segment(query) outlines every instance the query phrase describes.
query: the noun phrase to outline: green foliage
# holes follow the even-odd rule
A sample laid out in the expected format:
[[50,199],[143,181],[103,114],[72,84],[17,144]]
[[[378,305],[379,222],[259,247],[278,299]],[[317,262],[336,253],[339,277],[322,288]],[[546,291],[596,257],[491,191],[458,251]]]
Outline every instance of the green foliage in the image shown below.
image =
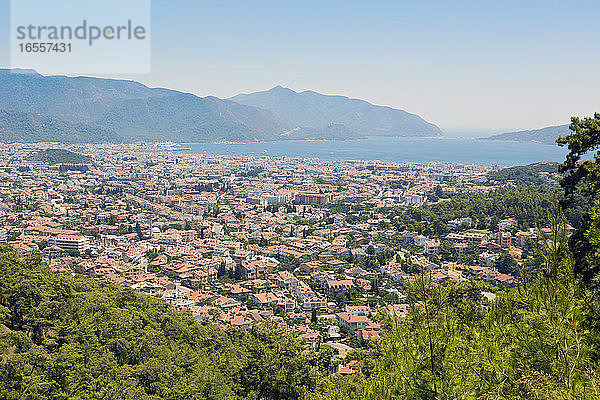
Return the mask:
[[517,263],[508,252],[503,252],[500,256],[494,265],[500,273],[511,274],[516,276],[519,275],[519,269]]
[[83,164],[90,163],[92,160],[90,156],[78,154],[64,149],[46,149],[40,151],[31,157],[34,160],[49,164]]
[[62,164],[58,167],[60,172],[73,171],[78,171],[85,172],[89,170],[89,167],[86,165],[76,165],[66,164]]
[[321,345],[318,353],[314,354],[310,361],[312,366],[314,364],[322,375],[327,375],[333,372],[335,372],[335,368],[339,365],[339,360],[336,359],[338,352],[336,349],[327,345]]
[[524,185],[541,185],[545,183],[545,180],[540,177],[540,173],[544,172],[549,173],[554,173],[558,172],[558,163],[552,162],[541,162],[522,166],[517,166],[505,168],[492,172],[487,175],[488,179],[504,183],[511,181],[517,184]]
[[[565,175],[560,182],[565,191],[568,200],[579,191],[587,198],[597,198],[600,188],[600,152],[596,151],[600,145],[600,113],[596,113],[593,118],[589,118],[580,119],[573,116],[570,128],[573,133],[557,139],[557,143],[561,146],[568,146],[569,152],[565,161],[558,170]],[[589,153],[595,151],[594,160],[590,160],[581,162],[581,157]]]
[[316,367],[310,365],[298,341],[275,326],[255,326],[248,332],[238,331],[226,332],[212,325],[202,326],[187,314],[178,312],[165,302],[129,289],[98,282],[82,277],[65,276],[52,272],[37,259],[19,261],[11,250],[5,247],[0,250],[0,350],[2,354],[0,361],[0,398],[63,399],[283,399],[309,398],[317,383]]
[[[575,273],[582,288],[582,295],[584,299],[587,329],[596,332],[600,332],[600,163],[600,150],[600,113],[595,113],[593,117],[580,118],[572,117],[570,128],[572,133],[558,139],[559,145],[568,147],[569,152],[564,163],[560,166],[560,170],[564,175],[560,183],[565,192],[565,199],[562,205],[566,210],[577,207],[582,210],[581,228],[572,235],[569,242],[575,261]],[[600,360],[600,336],[593,336],[593,356],[595,360]]]
[[[414,230],[427,235],[444,235],[449,232],[446,222],[457,218],[469,217],[473,219],[474,227],[481,229],[497,229],[497,223],[499,218],[514,217],[523,225],[535,226],[537,222],[545,219],[547,211],[554,202],[560,195],[558,188],[551,186],[523,187],[504,188],[484,195],[478,194],[465,194],[456,196],[450,200],[426,206],[399,210],[393,214],[398,217],[394,223],[399,230]],[[578,218],[570,213],[568,213],[569,220]]]
[[[581,228],[571,236],[570,245],[574,256],[577,260],[575,272],[586,291],[588,311],[596,316],[600,315],[600,296],[598,291],[600,287],[600,229],[600,152],[598,148],[600,144],[600,113],[596,113],[594,117],[580,118],[572,118],[570,128],[572,133],[557,140],[560,146],[568,146],[569,152],[565,161],[560,167],[563,177],[560,182],[565,192],[563,207],[567,209],[575,207],[582,208]],[[581,159],[592,154],[594,159],[590,160]],[[580,203],[586,204],[583,208]]]
[[[361,362],[365,367],[361,377],[339,379],[339,386],[347,385],[357,394],[350,398],[381,399],[493,399],[503,398],[526,399],[596,399],[600,394],[597,367],[591,356],[591,334],[586,328],[586,319],[573,274],[573,260],[569,255],[563,219],[555,219],[553,233],[546,241],[542,252],[544,263],[536,278],[526,285],[499,294],[496,300],[483,303],[479,287],[470,282],[457,283],[446,287],[432,285],[424,275],[412,284],[410,299],[412,305],[409,316],[405,319],[390,318],[388,322],[391,331],[388,337],[366,352]],[[328,398],[339,398],[339,390],[330,388]]]

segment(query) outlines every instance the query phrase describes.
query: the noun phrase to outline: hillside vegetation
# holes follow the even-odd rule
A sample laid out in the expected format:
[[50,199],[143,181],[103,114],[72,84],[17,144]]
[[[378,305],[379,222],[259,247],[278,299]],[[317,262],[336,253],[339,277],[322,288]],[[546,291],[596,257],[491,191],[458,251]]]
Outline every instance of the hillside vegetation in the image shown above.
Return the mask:
[[544,173],[549,174],[558,172],[559,163],[551,162],[541,162],[539,163],[535,163],[524,166],[515,166],[501,169],[497,171],[494,171],[488,174],[488,179],[504,183],[511,181],[517,184],[532,185],[540,185],[546,182],[539,174]]
[[40,151],[32,156],[33,159],[37,161],[49,164],[84,164],[93,162],[90,156],[80,154],[63,149],[46,149]]
[[0,324],[0,399],[267,399],[304,398],[316,388],[316,364],[301,353],[302,347],[298,341],[273,326],[256,326],[248,332],[226,332],[215,326],[202,326],[187,314],[178,312],[161,300],[118,286],[101,283],[82,277],[67,276],[52,272],[35,257],[21,262],[9,248],[3,246],[0,250]]
[[[405,210],[399,209],[393,212],[395,216],[394,225],[401,231],[406,230],[419,232],[428,235],[443,236],[450,232],[446,222],[458,218],[470,217],[473,221],[472,228],[496,230],[499,221],[510,216],[518,220],[520,229],[531,228],[546,220],[548,209],[562,196],[558,187],[549,185],[545,186],[527,186],[521,185],[516,187],[508,187],[485,194],[463,194],[455,195],[451,199],[423,206]],[[581,208],[571,208],[566,211],[569,222],[576,225],[581,217]]]
[[554,232],[547,237],[548,243],[541,250],[537,276],[520,287],[498,293],[498,297],[492,301],[484,300],[479,285],[474,282],[459,283],[443,287],[434,285],[424,276],[411,284],[409,300],[413,306],[408,317],[403,320],[387,318],[389,336],[370,349],[356,352],[351,356],[358,361],[360,372],[350,377],[330,380],[328,399],[597,399],[600,395],[600,382],[598,375],[597,341],[599,333],[588,329],[589,317],[574,274],[574,261],[569,255],[563,220],[554,219]]
[[564,231],[564,221],[558,217],[551,223],[555,230],[539,253],[537,276],[521,287],[499,292],[495,301],[484,300],[481,291],[483,286],[474,282],[435,286],[424,275],[409,286],[410,315],[404,320],[380,314],[389,334],[371,347],[350,353],[350,358],[359,361],[352,376],[326,375],[316,354],[302,354],[302,344],[274,326],[257,325],[249,331],[224,331],[217,327],[200,325],[187,314],[176,311],[165,302],[122,287],[52,272],[35,258],[19,261],[11,250],[5,247],[0,250],[0,348],[1,398],[116,399],[291,399],[314,398],[339,399],[449,399],[461,398],[572,399],[596,399],[600,394],[598,375],[599,332],[590,325],[590,316],[576,278]]

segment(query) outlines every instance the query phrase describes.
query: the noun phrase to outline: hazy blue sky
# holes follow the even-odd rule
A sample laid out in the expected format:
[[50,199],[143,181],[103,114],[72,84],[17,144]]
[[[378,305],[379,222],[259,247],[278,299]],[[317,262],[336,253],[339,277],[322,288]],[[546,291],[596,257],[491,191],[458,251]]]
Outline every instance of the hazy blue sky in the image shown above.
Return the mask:
[[[151,86],[162,86],[205,95],[229,97],[240,92],[264,90],[279,84],[298,90],[310,89],[329,94],[341,94],[403,109],[420,115],[447,131],[498,131],[533,128],[568,122],[570,115],[587,115],[600,110],[600,22],[600,1],[525,1],[401,1],[311,1],[196,0],[186,1],[155,0],[152,4],[152,74],[129,76]],[[0,64],[8,66],[9,0],[0,0]]]

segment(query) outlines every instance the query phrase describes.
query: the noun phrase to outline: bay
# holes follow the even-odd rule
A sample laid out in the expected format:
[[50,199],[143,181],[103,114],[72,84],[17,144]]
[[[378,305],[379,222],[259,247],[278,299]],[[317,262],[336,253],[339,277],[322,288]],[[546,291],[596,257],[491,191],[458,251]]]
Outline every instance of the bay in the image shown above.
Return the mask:
[[414,162],[422,163],[433,162],[441,162],[483,165],[498,165],[502,166],[523,165],[541,161],[564,161],[567,149],[556,146],[537,143],[508,141],[446,138],[384,137],[371,137],[366,139],[342,141],[314,141],[304,140],[225,144],[205,143],[186,144],[182,153],[201,154],[272,156],[305,157],[330,161],[341,160],[376,160],[399,163]]

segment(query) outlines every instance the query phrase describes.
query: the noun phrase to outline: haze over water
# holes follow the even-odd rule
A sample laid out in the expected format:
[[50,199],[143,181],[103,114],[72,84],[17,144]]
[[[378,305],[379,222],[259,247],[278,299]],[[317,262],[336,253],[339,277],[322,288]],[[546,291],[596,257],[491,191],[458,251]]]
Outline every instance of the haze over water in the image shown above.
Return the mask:
[[191,149],[181,152],[194,154],[209,153],[207,154],[270,156],[308,157],[331,161],[336,160],[376,160],[399,163],[412,162],[426,163],[435,161],[467,164],[486,165],[498,164],[502,166],[523,165],[541,161],[563,162],[568,150],[556,146],[533,143],[522,143],[511,141],[439,138],[391,137],[372,137],[367,139],[343,141],[285,141],[233,144],[215,144],[201,143],[185,145]]

